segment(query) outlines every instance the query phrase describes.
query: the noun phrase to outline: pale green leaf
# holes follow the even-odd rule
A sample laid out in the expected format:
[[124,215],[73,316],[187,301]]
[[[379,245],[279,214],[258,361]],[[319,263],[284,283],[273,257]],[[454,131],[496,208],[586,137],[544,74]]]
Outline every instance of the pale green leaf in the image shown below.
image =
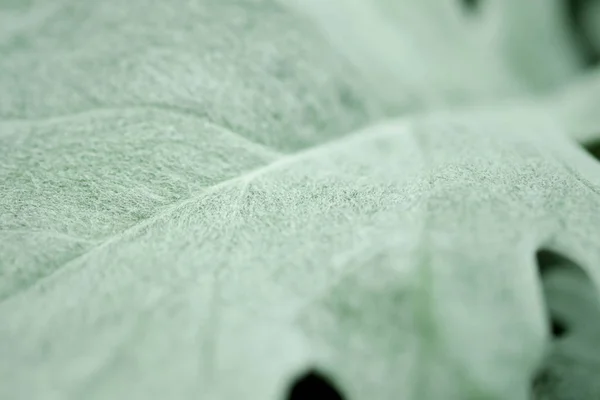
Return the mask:
[[[581,283],[567,277],[540,279],[536,257],[541,248],[559,252],[581,267],[596,286],[600,285],[600,166],[574,140],[587,143],[597,138],[592,85],[539,96],[579,74],[580,63],[556,20],[556,7],[539,16],[541,2],[492,2],[475,17],[447,0],[391,1],[244,0],[56,2],[0,0],[0,400],[122,399],[286,400],[293,382],[312,369],[322,371],[348,400],[528,399],[536,393],[557,400],[574,393],[600,393],[591,383],[594,362],[582,355],[594,346],[594,331],[582,322],[593,308],[594,290],[588,287],[584,308],[560,297]],[[567,314],[580,334],[559,348],[551,345],[546,324],[555,309]],[[541,369],[552,378],[531,388]],[[549,31],[557,41],[540,40]],[[579,369],[564,367],[572,359]]]

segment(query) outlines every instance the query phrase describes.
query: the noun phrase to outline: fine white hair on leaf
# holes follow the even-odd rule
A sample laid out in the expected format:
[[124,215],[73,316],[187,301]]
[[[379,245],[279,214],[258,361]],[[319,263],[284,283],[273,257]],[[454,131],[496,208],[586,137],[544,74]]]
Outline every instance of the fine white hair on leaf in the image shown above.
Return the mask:
[[[284,399],[298,378],[315,371],[348,399],[464,400],[469,399],[526,400],[550,345],[545,299],[535,257],[543,247],[572,260],[600,288],[600,165],[577,144],[597,137],[593,107],[595,85],[542,94],[573,71],[556,64],[552,42],[528,54],[540,37],[525,35],[539,4],[495,3],[483,8],[484,20],[500,21],[493,36],[449,0],[358,1],[222,0],[151,2],[146,0],[87,2],[65,0],[52,6],[41,1],[0,3],[0,400]],[[546,13],[531,27],[534,32],[554,31]],[[584,379],[572,381],[595,394],[593,385]],[[531,82],[531,65],[540,69],[539,81]]]

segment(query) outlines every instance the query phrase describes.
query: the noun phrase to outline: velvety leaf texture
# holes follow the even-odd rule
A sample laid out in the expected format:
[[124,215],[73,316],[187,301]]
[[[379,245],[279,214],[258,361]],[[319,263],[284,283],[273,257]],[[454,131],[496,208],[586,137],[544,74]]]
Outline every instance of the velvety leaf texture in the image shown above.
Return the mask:
[[82,1],[0,0],[0,400],[116,399],[295,400],[321,395],[328,399],[479,400],[598,399],[600,309],[596,287],[600,287],[600,164],[582,147],[599,139],[597,110],[600,82],[593,71],[582,76],[582,60],[556,1],[489,1],[467,11],[466,3],[443,0],[308,0]]

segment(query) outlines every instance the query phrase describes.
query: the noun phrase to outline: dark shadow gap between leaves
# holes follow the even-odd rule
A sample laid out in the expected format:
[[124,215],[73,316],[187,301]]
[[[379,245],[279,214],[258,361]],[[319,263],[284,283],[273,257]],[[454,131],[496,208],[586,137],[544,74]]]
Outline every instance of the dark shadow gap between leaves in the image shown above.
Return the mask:
[[598,320],[600,316],[599,307],[593,308],[597,303],[596,291],[590,277],[582,268],[569,258],[549,249],[540,249],[536,255],[538,269],[543,288],[549,334],[552,339],[548,354],[534,377],[531,387],[533,400],[559,400],[595,398],[600,394],[595,383],[596,379],[581,378],[588,375],[594,376],[593,372],[588,371],[588,362],[581,354],[573,351],[573,345],[579,346],[583,344],[593,349],[597,345],[588,343],[589,339],[586,333],[593,322]]
[[[537,252],[536,257],[539,274],[544,285],[546,279],[552,274],[563,270],[567,270],[574,273],[584,274],[583,270],[572,261],[565,257],[553,251],[545,249],[542,249]],[[554,339],[562,338],[568,334],[570,329],[568,325],[561,317],[556,315],[553,313],[549,304],[549,299],[545,296],[544,301],[546,305],[546,309],[549,320],[548,322],[549,332]]]
[[554,251],[547,249],[541,249],[535,254],[540,275],[543,280],[549,276],[553,272],[561,270],[568,270],[579,273],[584,273],[582,269],[570,259]]
[[464,10],[470,13],[474,13],[478,11],[481,6],[482,0],[460,0],[461,5]]
[[566,336],[569,331],[569,329],[567,325],[562,319],[555,316],[551,316],[550,321],[550,331],[552,335],[552,337],[558,339],[563,337]]
[[591,8],[596,0],[563,0],[564,7],[566,18],[566,22],[580,53],[585,67],[590,68],[597,66],[600,62],[600,43],[596,43],[591,31],[592,27],[586,25],[585,19]]
[[600,161],[600,141],[596,141],[585,145],[584,147],[587,152],[591,155],[597,160]]
[[289,392],[285,400],[308,400],[312,399],[333,400],[344,400],[344,396],[336,389],[334,385],[329,379],[319,372],[315,370],[310,370],[292,382]]

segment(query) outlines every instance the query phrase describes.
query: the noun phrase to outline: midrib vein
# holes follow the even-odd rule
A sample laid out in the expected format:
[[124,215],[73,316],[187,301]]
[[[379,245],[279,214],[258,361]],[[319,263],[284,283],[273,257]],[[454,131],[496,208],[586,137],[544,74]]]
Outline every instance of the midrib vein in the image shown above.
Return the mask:
[[[92,264],[79,265],[79,262],[93,253],[101,250],[113,244],[150,226],[171,214],[209,195],[228,187],[234,186],[239,183],[248,182],[272,172],[327,151],[358,141],[384,137],[393,134],[404,131],[407,124],[413,117],[408,117],[389,122],[381,123],[353,131],[334,140],[322,143],[315,146],[292,153],[283,155],[271,163],[264,164],[241,175],[223,181],[199,191],[184,199],[165,206],[161,210],[149,217],[129,226],[118,233],[105,239],[98,244],[89,248],[62,264],[57,266],[48,274],[26,286],[22,286],[20,290],[9,294],[0,300],[0,303],[22,296],[42,285],[51,279],[57,280],[64,274],[80,265],[83,268]],[[375,127],[393,126],[393,129],[378,130],[374,135],[369,134]]]
[[[405,131],[410,122],[425,117],[432,118],[436,116],[454,115],[485,114],[490,112],[497,113],[510,113],[525,106],[531,107],[528,101],[509,101],[494,108],[492,104],[463,105],[443,110],[425,110],[393,119],[388,119],[365,126],[334,139],[291,153],[280,153],[259,143],[255,143],[239,134],[210,121],[206,123],[228,131],[232,134],[245,140],[256,146],[263,147],[275,154],[282,154],[274,161],[260,166],[243,174],[198,191],[187,198],[163,207],[160,211],[149,217],[140,221],[133,225],[91,247],[62,264],[57,266],[48,274],[27,286],[0,299],[0,304],[10,299],[26,293],[43,284],[51,278],[55,279],[77,265],[77,261],[126,237],[149,226],[168,215],[205,196],[244,181],[249,181],[270,172],[334,148],[349,144],[356,141],[383,137]],[[206,120],[205,116],[195,111],[173,106],[157,104],[147,104],[139,107],[129,107],[129,110],[138,109],[153,109],[179,113]],[[57,118],[71,118],[76,115],[96,112],[96,109]],[[377,129],[384,127],[393,127],[393,129]],[[374,130],[378,131],[374,134],[368,134]],[[111,107],[103,109],[110,112]],[[540,111],[550,111],[544,108]],[[20,121],[24,123],[29,121]]]

